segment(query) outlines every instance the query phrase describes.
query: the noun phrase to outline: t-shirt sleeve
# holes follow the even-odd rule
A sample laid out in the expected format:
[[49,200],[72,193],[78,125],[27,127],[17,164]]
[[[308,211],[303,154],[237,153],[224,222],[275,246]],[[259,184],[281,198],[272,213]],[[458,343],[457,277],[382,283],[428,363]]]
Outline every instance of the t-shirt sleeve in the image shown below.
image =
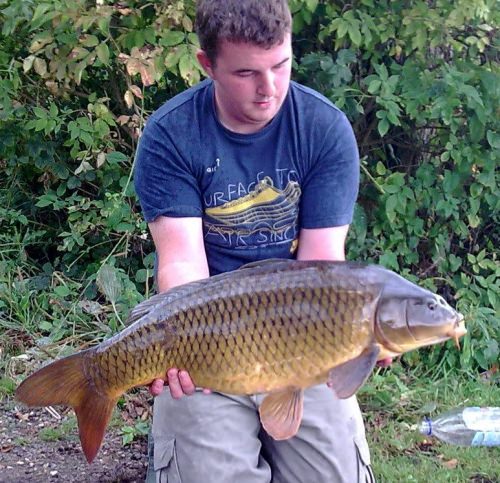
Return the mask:
[[323,228],[351,224],[359,188],[359,154],[356,140],[351,126],[345,115],[341,112],[336,110],[336,115],[325,132],[321,146],[317,153],[315,162],[304,180],[299,214],[301,228]]
[[179,143],[181,139],[174,142],[168,129],[152,118],[148,122],[141,137],[136,156],[134,172],[134,184],[146,221],[153,221],[159,216],[184,217],[197,217],[202,216],[201,196],[197,180],[188,155],[189,149],[180,152]]

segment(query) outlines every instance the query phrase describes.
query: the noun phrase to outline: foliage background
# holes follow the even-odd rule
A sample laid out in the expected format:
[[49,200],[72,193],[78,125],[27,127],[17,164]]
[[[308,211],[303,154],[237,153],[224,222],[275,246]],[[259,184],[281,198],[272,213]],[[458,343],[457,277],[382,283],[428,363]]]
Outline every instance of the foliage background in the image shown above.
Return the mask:
[[[152,293],[152,245],[131,184],[133,157],[142,128],[149,114],[174,95],[202,78],[195,59],[197,40],[193,30],[194,0],[109,1],[105,0],[0,0],[0,323],[0,343],[12,354],[34,345],[91,343],[119,330],[130,307]],[[362,184],[359,202],[348,242],[349,258],[380,263],[440,293],[466,315],[469,330],[460,353],[451,344],[404,356],[404,364],[418,370],[433,367],[435,375],[457,367],[471,373],[496,367],[499,355],[499,214],[498,179],[499,117],[498,22],[500,13],[494,0],[422,1],[361,0],[348,3],[335,1],[291,0],[294,19],[294,78],[322,92],[347,113],[355,129],[362,158]]]

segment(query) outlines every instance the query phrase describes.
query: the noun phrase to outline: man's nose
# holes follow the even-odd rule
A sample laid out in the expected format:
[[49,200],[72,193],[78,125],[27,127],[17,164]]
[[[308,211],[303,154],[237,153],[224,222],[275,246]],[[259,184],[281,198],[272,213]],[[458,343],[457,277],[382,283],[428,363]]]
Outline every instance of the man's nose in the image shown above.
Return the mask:
[[257,91],[259,95],[266,97],[273,97],[275,93],[275,77],[272,72],[263,73],[260,77],[260,82]]

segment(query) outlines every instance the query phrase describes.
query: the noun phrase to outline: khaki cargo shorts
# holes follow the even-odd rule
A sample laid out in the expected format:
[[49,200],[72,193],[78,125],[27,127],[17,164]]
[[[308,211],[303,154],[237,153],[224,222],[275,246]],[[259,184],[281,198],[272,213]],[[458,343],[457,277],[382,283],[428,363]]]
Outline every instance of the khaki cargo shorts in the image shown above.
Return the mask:
[[155,399],[150,463],[146,482],[177,483],[344,483],[370,483],[375,481],[370,466],[370,458],[360,411],[355,396],[345,400],[338,400],[326,385],[311,387],[305,391],[303,420],[297,435],[289,440],[275,441],[261,429],[257,410],[265,395],[247,396],[236,396],[219,393],[205,395],[199,390],[192,396],[176,400],[172,399],[168,389]]

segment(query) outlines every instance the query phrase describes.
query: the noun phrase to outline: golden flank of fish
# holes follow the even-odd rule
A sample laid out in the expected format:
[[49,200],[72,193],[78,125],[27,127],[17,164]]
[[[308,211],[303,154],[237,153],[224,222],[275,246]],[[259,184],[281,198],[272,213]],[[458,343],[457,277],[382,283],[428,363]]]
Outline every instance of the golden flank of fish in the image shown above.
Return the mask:
[[89,463],[96,456],[117,399],[130,388],[150,383],[154,378],[162,378],[170,366],[187,370],[198,386],[235,394],[268,393],[260,408],[261,422],[268,433],[276,439],[288,439],[297,432],[302,418],[303,389],[326,381],[339,398],[346,398],[355,393],[368,377],[377,360],[452,338],[456,340],[466,332],[462,317],[440,297],[379,266],[346,262],[271,260],[248,265],[238,270],[181,286],[147,300],[136,307],[129,316],[129,326],[117,335],[95,347],[49,364],[26,379],[16,391],[17,399],[31,406],[68,405],[73,407],[77,416],[82,447]]

